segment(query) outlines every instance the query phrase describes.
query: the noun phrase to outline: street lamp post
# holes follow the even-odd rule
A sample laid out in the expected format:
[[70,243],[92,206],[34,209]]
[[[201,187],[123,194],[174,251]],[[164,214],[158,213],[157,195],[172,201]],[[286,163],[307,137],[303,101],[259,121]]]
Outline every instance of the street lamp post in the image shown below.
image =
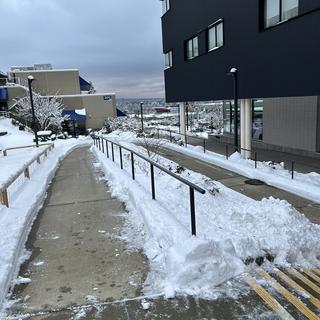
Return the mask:
[[[229,75],[233,75],[234,81],[234,123],[234,145],[237,150],[238,146],[238,70],[235,68],[231,68]],[[232,105],[231,108],[229,109],[232,109]]]
[[141,121],[141,126],[142,132],[144,132],[144,128],[143,115],[143,104],[141,101],[140,105],[140,109]]
[[31,75],[29,76],[28,77],[28,84],[29,88],[30,100],[31,107],[33,120],[33,128],[35,136],[36,147],[39,147],[37,131],[36,124],[36,120],[34,106],[33,98],[32,85],[31,87],[32,82],[36,79]]

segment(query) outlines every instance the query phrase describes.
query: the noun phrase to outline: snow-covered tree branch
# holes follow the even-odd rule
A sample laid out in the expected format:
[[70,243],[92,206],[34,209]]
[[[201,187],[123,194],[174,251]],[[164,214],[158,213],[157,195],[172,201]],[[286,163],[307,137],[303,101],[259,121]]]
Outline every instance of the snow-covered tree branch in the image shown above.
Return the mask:
[[[60,99],[55,96],[47,97],[49,96],[42,96],[36,93],[33,93],[33,98],[35,114],[36,119],[41,130],[46,130],[50,128],[60,128],[63,121],[68,120],[68,116],[62,116],[63,105]],[[18,116],[27,120],[31,122],[32,118],[30,98],[29,93],[24,97],[16,100],[15,109]]]

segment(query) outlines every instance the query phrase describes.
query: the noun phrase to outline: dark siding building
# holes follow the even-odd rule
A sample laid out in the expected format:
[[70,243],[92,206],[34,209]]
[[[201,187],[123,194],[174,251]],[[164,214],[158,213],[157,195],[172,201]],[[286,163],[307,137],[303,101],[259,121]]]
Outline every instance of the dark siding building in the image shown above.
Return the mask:
[[[162,17],[163,39],[163,49],[167,59],[165,74],[166,96],[167,102],[180,102],[214,100],[225,100],[224,120],[225,126],[224,135],[232,134],[232,120],[228,119],[232,104],[227,102],[233,98],[233,80],[227,74],[233,66],[237,68],[239,80],[239,99],[252,99],[253,125],[253,139],[260,140],[261,146],[290,151],[308,151],[312,153],[320,151],[320,25],[320,0],[182,0],[166,0],[166,11]],[[263,123],[263,134],[255,131],[259,126],[259,122]]]

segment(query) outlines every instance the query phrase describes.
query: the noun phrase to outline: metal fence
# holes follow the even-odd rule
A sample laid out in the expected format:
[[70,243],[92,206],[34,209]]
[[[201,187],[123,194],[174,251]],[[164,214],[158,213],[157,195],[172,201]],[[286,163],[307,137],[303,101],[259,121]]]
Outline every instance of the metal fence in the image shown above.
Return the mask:
[[[37,162],[39,165],[41,162],[41,157],[47,157],[48,153],[54,148],[54,144],[53,143],[49,144],[46,144],[44,149],[27,162],[17,173],[12,176],[5,182],[0,185],[0,202],[9,209],[9,195],[8,197],[9,192],[9,188],[13,188],[18,189],[17,185],[21,185],[22,183],[21,177],[23,174],[24,178],[30,179],[30,175],[31,171],[30,168],[34,169],[34,164]],[[25,148],[35,147],[35,145],[31,146],[27,146],[15,148],[10,148],[3,151],[4,156],[7,156],[7,152],[10,150]],[[16,184],[16,186],[13,185]]]
[[[270,162],[276,164],[284,163],[284,168],[288,170],[291,174],[291,178],[294,179],[297,172],[301,172],[306,173],[315,172],[320,173],[320,160],[319,162],[319,166],[312,165],[309,163],[302,162],[302,161],[282,159],[272,159],[272,156],[266,160],[264,160],[261,154],[263,152],[255,149],[247,149],[239,147],[235,147],[229,143],[225,143],[218,141],[218,142],[224,149],[224,155],[227,161],[229,159],[230,155],[234,152],[246,151],[251,153],[250,160],[254,161],[254,165],[255,169],[259,169],[258,164],[259,161],[265,161]],[[157,127],[156,132],[157,130],[156,138],[166,138],[172,142],[176,142],[175,137],[179,136],[185,139],[183,142],[185,147],[188,147],[188,145],[199,145],[203,147],[203,152],[209,151],[208,146],[208,139],[193,136],[185,134],[178,133],[170,130],[158,129]],[[266,150],[264,153],[268,151]]]
[[[200,143],[203,147],[203,151],[205,154],[206,150],[206,143],[207,139],[196,136],[179,133],[176,132],[171,130],[164,129],[160,129],[156,128],[157,134],[157,138],[160,139],[160,137],[168,138],[170,141],[171,142],[175,142],[176,140],[175,141],[176,136],[179,136],[184,138],[184,143],[185,147],[188,147],[188,143],[190,145],[192,145],[191,141],[194,140]],[[161,135],[161,133],[166,133],[163,135]]]
[[135,163],[134,156],[138,157],[150,164],[151,188],[152,199],[155,200],[156,198],[155,178],[154,171],[155,167],[172,177],[181,182],[189,187],[190,204],[191,222],[191,231],[192,235],[196,236],[196,222],[195,201],[195,197],[194,192],[196,191],[201,194],[205,194],[207,192],[205,190],[191,182],[174,173],[145,156],[133,150],[123,146],[120,144],[101,136],[94,135],[92,136],[94,143],[95,147],[99,149],[102,152],[106,154],[109,159],[110,157],[114,163],[115,161],[115,150],[114,146],[117,146],[119,149],[119,158],[120,168],[124,170],[123,159],[123,149],[129,152],[131,156],[131,171],[132,179],[135,180]]

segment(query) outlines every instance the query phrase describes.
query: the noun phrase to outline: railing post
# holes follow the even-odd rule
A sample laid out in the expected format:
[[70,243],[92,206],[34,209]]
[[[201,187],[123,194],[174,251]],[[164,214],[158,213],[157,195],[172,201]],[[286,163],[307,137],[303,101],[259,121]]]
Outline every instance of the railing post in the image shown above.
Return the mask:
[[135,175],[134,160],[134,155],[132,151],[131,154],[131,159],[132,173],[132,179],[135,180]]
[[172,141],[172,137],[171,130],[169,130],[170,138],[170,144]]
[[107,158],[109,158],[109,153],[108,140],[106,140],[106,148],[107,154]]
[[113,142],[111,142],[112,156],[112,160],[114,163],[114,147]]
[[228,160],[229,156],[228,144],[226,144],[226,160]]
[[204,154],[206,151],[206,142],[204,138],[203,143]]
[[196,236],[196,225],[195,208],[195,203],[194,190],[191,186],[190,188],[190,201],[191,219],[191,225],[192,235],[195,236]]
[[3,152],[3,156],[5,156],[6,158],[7,154],[7,150],[4,150]]
[[3,190],[2,190],[0,194],[1,196],[1,203],[7,207],[8,209],[9,207],[9,203],[7,189]]
[[122,170],[123,168],[123,164],[122,153],[122,149],[119,145],[120,162],[120,166]]
[[294,178],[294,161],[292,161],[291,166],[291,176],[293,180]]
[[29,179],[30,179],[29,167],[26,167],[24,170],[24,176]]
[[187,134],[185,132],[184,136],[185,134],[185,146],[187,149],[188,142],[187,138]]
[[151,174],[151,181],[152,195],[152,199],[155,200],[155,188],[154,173],[154,168],[153,164],[150,164]]
[[37,158],[37,162],[39,165],[41,161],[40,160],[40,156],[38,156]]
[[102,148],[102,152],[105,153],[104,146],[104,141],[103,143],[104,139],[102,138],[101,137]]
[[160,139],[159,129],[157,129],[158,140],[159,139]]
[[100,137],[98,137],[98,141],[99,151],[101,151],[101,144]]
[[255,160],[254,158],[255,162],[255,168],[257,168],[257,153],[255,150]]

